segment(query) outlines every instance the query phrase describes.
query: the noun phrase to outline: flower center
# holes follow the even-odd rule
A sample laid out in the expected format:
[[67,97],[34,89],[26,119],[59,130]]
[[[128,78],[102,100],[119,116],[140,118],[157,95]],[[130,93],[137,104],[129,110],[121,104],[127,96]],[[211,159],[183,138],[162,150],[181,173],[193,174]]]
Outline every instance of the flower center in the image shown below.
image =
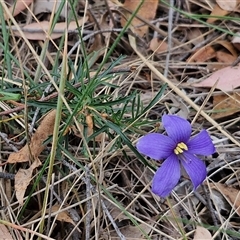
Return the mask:
[[178,143],[174,150],[174,152],[177,156],[178,155],[184,152],[184,150],[188,150],[188,148],[186,144],[182,142]]

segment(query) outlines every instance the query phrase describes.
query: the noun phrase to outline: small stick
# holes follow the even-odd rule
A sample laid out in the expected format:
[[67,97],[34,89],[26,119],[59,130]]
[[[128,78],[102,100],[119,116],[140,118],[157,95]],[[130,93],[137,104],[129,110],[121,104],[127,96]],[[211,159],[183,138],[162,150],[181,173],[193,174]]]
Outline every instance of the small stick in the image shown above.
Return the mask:
[[7,134],[0,132],[0,137],[11,147],[14,152],[18,152],[18,150],[14,145],[9,142],[11,141],[7,138]]
[[169,64],[172,48],[172,31],[173,15],[173,8],[172,6],[174,5],[174,1],[172,0],[170,0],[169,16],[168,23],[168,50],[166,58],[166,65],[164,69],[164,75],[167,79],[168,76]]
[[91,215],[90,217],[91,212],[91,208],[92,206],[90,196],[91,198],[90,194],[91,190],[90,177],[90,172],[88,167],[86,167],[86,173],[85,171],[86,179],[85,177],[86,191],[86,198],[89,199],[86,203],[87,210],[86,219],[85,224],[86,222],[85,233],[85,239],[88,240],[90,239],[91,220]]

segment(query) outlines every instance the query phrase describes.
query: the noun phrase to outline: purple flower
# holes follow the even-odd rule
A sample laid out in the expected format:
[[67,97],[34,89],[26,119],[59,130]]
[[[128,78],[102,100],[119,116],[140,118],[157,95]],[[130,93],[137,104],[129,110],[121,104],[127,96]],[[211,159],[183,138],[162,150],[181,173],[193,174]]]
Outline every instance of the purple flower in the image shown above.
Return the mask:
[[180,178],[181,165],[183,167],[193,183],[194,190],[203,182],[207,174],[206,167],[203,161],[199,159],[196,155],[202,155],[206,156],[215,153],[215,148],[207,131],[203,130],[198,134],[191,138],[190,138],[192,130],[191,125],[188,121],[175,115],[163,115],[162,120],[163,125],[168,135],[168,136],[157,133],[151,133],[140,138],[136,146],[139,152],[156,160],[166,159],[158,169],[153,179],[152,186],[152,191],[161,197],[165,197],[170,194],[170,193],[177,184]]

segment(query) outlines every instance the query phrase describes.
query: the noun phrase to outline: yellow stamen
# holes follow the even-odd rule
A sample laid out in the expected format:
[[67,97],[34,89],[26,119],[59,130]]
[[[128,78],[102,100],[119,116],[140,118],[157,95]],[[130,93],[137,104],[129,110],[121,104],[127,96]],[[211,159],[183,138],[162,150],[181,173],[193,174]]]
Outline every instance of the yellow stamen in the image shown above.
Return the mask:
[[186,144],[182,142],[180,142],[180,144],[179,142],[174,150],[174,153],[177,155],[182,153],[185,151],[183,150],[188,150],[188,148]]
[[178,146],[177,145],[176,150],[180,153],[182,153],[184,151]]
[[186,144],[182,142],[180,143],[178,143],[178,145],[181,149],[186,150],[188,150],[188,148]]

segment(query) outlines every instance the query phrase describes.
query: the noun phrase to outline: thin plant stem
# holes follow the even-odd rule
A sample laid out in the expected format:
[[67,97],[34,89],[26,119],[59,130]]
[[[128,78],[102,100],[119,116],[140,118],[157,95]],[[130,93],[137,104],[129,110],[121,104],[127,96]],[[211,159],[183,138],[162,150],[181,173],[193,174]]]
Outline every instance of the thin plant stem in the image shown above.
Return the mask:
[[67,69],[67,42],[68,36],[66,30],[65,37],[65,41],[63,59],[63,63],[60,82],[58,99],[57,102],[57,111],[56,116],[53,133],[53,139],[51,152],[50,157],[49,166],[46,184],[46,188],[44,196],[43,206],[42,213],[42,218],[41,220],[39,229],[40,233],[42,233],[44,228],[44,217],[46,213],[47,204],[49,193],[51,183],[51,179],[53,170],[53,165],[54,165],[57,146],[58,143],[59,129],[61,118],[63,102],[62,97],[64,94],[65,89],[65,85]]
[[181,232],[181,236],[182,235],[184,240],[187,240],[187,238],[184,232],[179,224],[179,221],[178,221],[174,211],[172,207],[172,205],[168,197],[166,199],[170,210],[177,225],[180,232]]

